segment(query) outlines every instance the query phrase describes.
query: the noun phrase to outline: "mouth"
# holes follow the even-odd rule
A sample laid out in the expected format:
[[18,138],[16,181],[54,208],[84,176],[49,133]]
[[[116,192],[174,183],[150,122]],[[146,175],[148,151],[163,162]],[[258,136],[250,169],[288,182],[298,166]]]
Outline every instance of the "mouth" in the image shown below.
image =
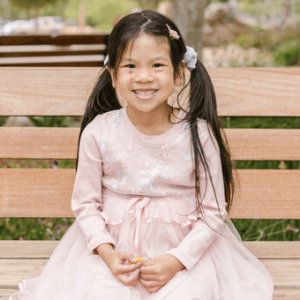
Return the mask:
[[133,91],[138,99],[143,100],[148,100],[152,99],[158,90],[152,89],[146,89],[148,90],[144,89],[146,90],[133,90]]
[[134,90],[134,93],[144,96],[148,96],[155,93],[157,90],[153,89],[148,89],[150,90]]

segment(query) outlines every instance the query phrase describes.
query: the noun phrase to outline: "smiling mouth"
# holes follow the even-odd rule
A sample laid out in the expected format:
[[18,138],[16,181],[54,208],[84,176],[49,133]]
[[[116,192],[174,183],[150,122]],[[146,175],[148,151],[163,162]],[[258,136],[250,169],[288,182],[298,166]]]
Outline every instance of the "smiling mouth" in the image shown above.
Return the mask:
[[144,96],[148,96],[156,92],[158,90],[152,89],[154,90],[134,90],[134,93]]

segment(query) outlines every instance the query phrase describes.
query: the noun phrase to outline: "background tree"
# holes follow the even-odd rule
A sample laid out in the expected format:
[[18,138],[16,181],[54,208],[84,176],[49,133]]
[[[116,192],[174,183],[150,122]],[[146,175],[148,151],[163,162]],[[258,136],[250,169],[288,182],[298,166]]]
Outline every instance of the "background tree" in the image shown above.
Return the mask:
[[152,10],[157,8],[158,4],[161,0],[135,0],[135,1],[142,10],[151,9],[152,9]]
[[185,41],[186,45],[193,47],[198,54],[198,57],[201,62],[202,58],[202,54],[203,40],[202,29],[204,18],[204,11],[207,6],[210,2],[210,0],[171,0],[172,4],[172,8],[173,20],[178,27],[182,34]]
[[27,14],[31,17],[38,17],[40,14],[40,9],[50,5],[54,5],[63,0],[11,0],[9,1],[12,7],[15,6],[20,8],[26,10]]

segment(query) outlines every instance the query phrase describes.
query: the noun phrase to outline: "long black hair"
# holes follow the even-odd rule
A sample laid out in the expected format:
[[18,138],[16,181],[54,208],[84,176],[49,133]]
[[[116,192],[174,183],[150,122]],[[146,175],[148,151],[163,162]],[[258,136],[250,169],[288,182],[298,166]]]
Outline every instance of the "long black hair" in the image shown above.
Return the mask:
[[[195,169],[195,189],[200,211],[202,212],[199,183],[199,163],[203,165],[206,175],[206,185],[208,177],[214,188],[209,168],[199,137],[198,128],[198,122],[199,118],[206,120],[209,127],[209,132],[213,134],[218,144],[222,166],[225,194],[225,200],[227,204],[227,212],[231,207],[234,190],[234,184],[232,172],[233,167],[229,150],[225,134],[222,132],[222,124],[217,114],[217,106],[215,92],[210,78],[205,68],[198,59],[195,69],[191,71],[190,82],[185,87],[190,83],[189,107],[183,120],[188,122],[190,128]],[[176,39],[171,39],[169,35],[169,30],[166,25],[180,34],[179,30],[173,22],[164,16],[154,11],[146,10],[141,13],[135,13],[128,15],[119,21],[111,32],[108,42],[107,53],[109,56],[108,66],[115,70],[115,77],[119,66],[122,55],[129,43],[134,41],[138,37],[141,32],[155,37],[164,39],[168,41],[170,48],[170,54],[172,63],[174,70],[174,78],[180,74],[180,65],[186,51],[186,47],[182,38]],[[89,98],[82,120],[78,143],[79,148],[80,138],[84,129],[97,115],[121,108],[115,90],[112,85],[112,79],[109,72],[106,68],[100,75]],[[78,148],[76,164],[76,171],[78,164]],[[178,97],[178,104],[180,105]]]

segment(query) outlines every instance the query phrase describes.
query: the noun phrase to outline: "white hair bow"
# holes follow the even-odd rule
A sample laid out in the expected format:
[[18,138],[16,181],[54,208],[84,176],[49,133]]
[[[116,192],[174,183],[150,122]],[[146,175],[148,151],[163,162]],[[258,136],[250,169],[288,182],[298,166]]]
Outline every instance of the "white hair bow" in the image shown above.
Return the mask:
[[191,71],[196,68],[196,64],[198,59],[198,55],[197,54],[193,48],[193,47],[186,46],[186,51],[183,58],[185,62],[187,68]]

